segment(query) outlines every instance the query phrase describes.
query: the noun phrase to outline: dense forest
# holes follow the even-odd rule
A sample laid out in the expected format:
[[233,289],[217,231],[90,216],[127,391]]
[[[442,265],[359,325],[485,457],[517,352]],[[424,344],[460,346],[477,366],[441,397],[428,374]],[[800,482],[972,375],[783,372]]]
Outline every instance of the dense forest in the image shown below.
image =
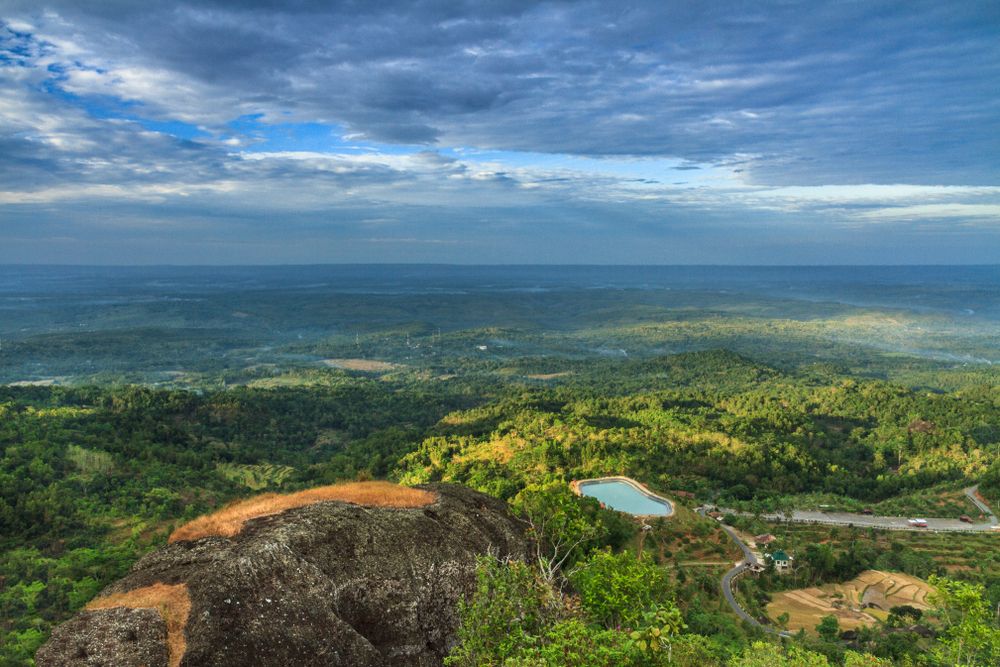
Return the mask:
[[[389,477],[407,483],[457,481],[508,500],[518,513],[558,511],[582,537],[556,573],[483,562],[483,595],[469,602],[468,621],[497,614],[497,605],[540,604],[520,629],[521,642],[498,648],[467,635],[453,664],[541,664],[569,645],[591,646],[604,657],[587,664],[650,664],[637,639],[621,628],[651,628],[662,622],[678,627],[677,657],[703,664],[751,657],[763,635],[731,614],[718,595],[719,562],[735,557],[719,526],[689,511],[696,503],[721,501],[756,511],[835,498],[864,505],[891,502],[926,510],[925,498],[975,482],[993,499],[1000,495],[1000,388],[980,383],[949,392],[930,392],[874,379],[853,379],[814,368],[790,373],[723,350],[637,360],[574,362],[538,357],[435,376],[419,371],[351,372],[331,369],[264,375],[241,385],[192,392],[138,387],[5,387],[0,390],[0,610],[3,665],[26,665],[53,625],[78,609],[147,550],[161,544],[173,526],[232,499],[268,489],[294,489],[345,479]],[[848,578],[869,567],[892,568],[924,577],[946,575],[978,589],[984,606],[1000,603],[1000,578],[995,560],[969,557],[958,566],[936,561],[920,544],[828,529],[818,552],[791,525],[781,537],[809,565],[799,580],[814,583]],[[657,522],[641,545],[635,522],[568,493],[567,481],[607,474],[630,474],[660,491],[693,494],[672,520]],[[891,659],[917,659],[921,650],[901,651],[889,632],[871,634],[859,648]],[[789,583],[777,577],[764,577],[742,593],[749,609]],[[800,639],[801,648],[853,665],[838,640]],[[614,593],[640,602],[626,606],[607,600],[611,580],[645,590]],[[953,537],[977,546],[986,536]]]

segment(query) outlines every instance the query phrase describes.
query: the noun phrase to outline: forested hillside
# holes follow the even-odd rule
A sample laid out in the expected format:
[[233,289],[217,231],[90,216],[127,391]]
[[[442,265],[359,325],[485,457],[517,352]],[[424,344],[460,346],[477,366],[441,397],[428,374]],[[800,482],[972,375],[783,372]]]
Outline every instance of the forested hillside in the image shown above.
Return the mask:
[[[275,376],[244,386],[205,392],[157,390],[132,386],[113,388],[6,387],[0,390],[0,522],[3,552],[0,595],[4,664],[24,665],[54,624],[81,606],[178,524],[236,497],[271,489],[294,489],[342,479],[388,477],[411,483],[436,480],[457,481],[519,504],[536,489],[562,489],[572,479],[612,474],[629,474],[662,491],[686,490],[701,499],[764,509],[806,502],[818,494],[848,502],[920,502],[921,495],[982,480],[984,493],[996,493],[1000,476],[999,388],[979,385],[948,393],[929,393],[877,380],[856,380],[812,372],[788,373],[728,352],[705,352],[630,362],[573,362],[571,373],[561,373],[554,360],[520,360],[516,366],[437,378],[416,372],[352,373],[334,370]],[[683,594],[682,610],[703,635],[723,633],[727,650],[738,650],[747,636],[717,602],[717,575],[706,571],[672,575],[670,589]],[[729,548],[713,527],[693,517],[658,526],[649,538],[664,566],[673,562],[671,552],[716,559]],[[581,520],[595,531],[571,560],[583,562],[590,547],[631,548],[635,524],[585,503]],[[992,605],[1000,601],[996,570],[966,569],[944,572],[987,584]],[[523,372],[533,365],[552,373],[551,379],[532,379]],[[716,601],[697,613],[698,599]],[[850,547],[834,539],[835,554]]]

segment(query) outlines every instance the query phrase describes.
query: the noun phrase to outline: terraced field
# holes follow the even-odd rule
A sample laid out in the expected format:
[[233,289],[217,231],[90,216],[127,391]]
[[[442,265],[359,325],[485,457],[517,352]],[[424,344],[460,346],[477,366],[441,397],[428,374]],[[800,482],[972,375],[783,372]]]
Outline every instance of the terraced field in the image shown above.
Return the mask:
[[817,587],[790,590],[775,594],[773,600],[766,608],[769,618],[776,619],[783,613],[789,614],[788,629],[794,631],[802,629],[812,633],[824,616],[834,615],[844,630],[875,624],[879,620],[884,620],[893,606],[907,605],[920,609],[932,608],[927,599],[933,590],[927,583],[917,578],[902,573],[868,570],[851,580],[841,584],[829,584]]

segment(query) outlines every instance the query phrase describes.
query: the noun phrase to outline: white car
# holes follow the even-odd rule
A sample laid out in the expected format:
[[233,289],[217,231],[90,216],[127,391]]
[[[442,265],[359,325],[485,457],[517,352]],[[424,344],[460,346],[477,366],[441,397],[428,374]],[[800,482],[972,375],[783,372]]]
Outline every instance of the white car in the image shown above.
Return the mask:
[[925,519],[913,518],[908,520],[909,524],[914,527],[927,527],[928,523]]

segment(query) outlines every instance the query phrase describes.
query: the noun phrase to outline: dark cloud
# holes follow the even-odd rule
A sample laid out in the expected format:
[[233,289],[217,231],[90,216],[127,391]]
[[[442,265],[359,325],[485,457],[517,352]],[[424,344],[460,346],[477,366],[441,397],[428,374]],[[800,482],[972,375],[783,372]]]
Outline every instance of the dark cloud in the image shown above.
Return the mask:
[[[770,156],[755,163],[763,178],[818,182],[909,181],[946,182],[995,180],[1000,149],[1000,116],[994,82],[1000,79],[1000,14],[995,3],[740,3],[637,3],[621,8],[612,3],[161,3],[13,4],[10,13],[38,22],[44,11],[53,11],[69,25],[60,30],[117,65],[156,68],[206,88],[189,115],[230,119],[248,110],[343,124],[374,139],[396,142],[463,144],[490,148],[595,155],[661,155],[703,161],[736,153]],[[154,100],[163,115],[174,114],[168,90]]]
[[[822,3],[578,2],[221,2],[137,3],[129,1],[8,0],[0,12],[0,208],[0,223],[12,216],[10,207],[40,206],[65,221],[64,200],[88,230],[118,200],[123,220],[195,220],[184,234],[220,228],[263,239],[279,215],[283,225],[343,237],[350,222],[375,217],[407,220],[410,228],[384,238],[438,238],[499,242],[490,225],[520,225],[517,215],[599,239],[599,228],[633,234],[632,245],[643,235],[713,239],[765,214],[791,236],[858,218],[857,207],[897,206],[925,220],[934,213],[980,226],[990,219],[997,193],[928,190],[861,204],[847,195],[832,203],[818,193],[769,195],[756,189],[856,184],[1000,185],[1000,6],[991,1]],[[394,144],[378,156],[346,155],[339,142],[294,156],[271,135],[278,124],[313,123],[366,143]],[[590,174],[554,166],[540,155],[585,157]],[[628,160],[662,160],[663,173],[632,173]],[[476,158],[474,152],[520,152],[534,156],[518,160]],[[162,127],[180,121],[191,135]],[[448,152],[453,146],[473,151],[466,157]],[[805,213],[812,227],[794,227]]]

